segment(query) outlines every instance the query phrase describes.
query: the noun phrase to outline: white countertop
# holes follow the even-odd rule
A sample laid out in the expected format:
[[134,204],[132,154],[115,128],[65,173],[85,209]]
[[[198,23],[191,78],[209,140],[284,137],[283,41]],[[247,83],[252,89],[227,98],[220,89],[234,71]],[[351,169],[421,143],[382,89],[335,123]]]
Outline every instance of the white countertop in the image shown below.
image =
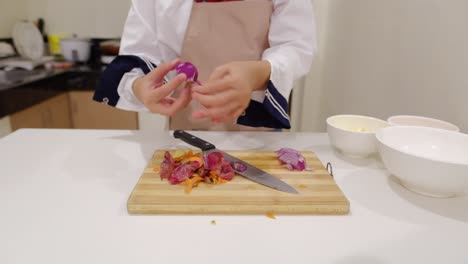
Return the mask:
[[[199,132],[195,134],[223,149],[276,149],[287,146],[301,150],[315,151],[323,163],[332,162],[336,181],[351,202],[351,214],[344,216],[278,216],[275,221],[263,215],[253,216],[186,215],[178,216],[129,216],[126,211],[126,201],[147,162],[155,149],[186,146],[169,135],[130,131],[74,130],[20,130],[0,140],[0,264],[19,263],[114,263],[234,263],[315,263],[354,264],[419,263],[468,263],[468,198],[438,199],[428,198],[409,192],[393,180],[380,162],[374,159],[357,161],[348,159],[333,151],[325,134],[301,133],[251,133]],[[213,219],[217,225],[210,224]]]

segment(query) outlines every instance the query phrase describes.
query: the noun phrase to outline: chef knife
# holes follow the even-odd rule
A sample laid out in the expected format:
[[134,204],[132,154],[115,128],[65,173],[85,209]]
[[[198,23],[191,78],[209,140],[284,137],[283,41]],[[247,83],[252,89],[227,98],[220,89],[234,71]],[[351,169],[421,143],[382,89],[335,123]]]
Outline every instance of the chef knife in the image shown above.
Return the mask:
[[235,172],[240,175],[255,182],[280,191],[296,194],[299,194],[294,188],[270,174],[248,163],[217,149],[214,145],[199,138],[193,135],[181,130],[175,130],[173,136],[195,147],[199,148],[206,154],[216,151],[217,152],[221,152],[226,160],[231,164],[234,162],[238,162],[246,166],[247,169],[243,171],[238,171],[234,169]]

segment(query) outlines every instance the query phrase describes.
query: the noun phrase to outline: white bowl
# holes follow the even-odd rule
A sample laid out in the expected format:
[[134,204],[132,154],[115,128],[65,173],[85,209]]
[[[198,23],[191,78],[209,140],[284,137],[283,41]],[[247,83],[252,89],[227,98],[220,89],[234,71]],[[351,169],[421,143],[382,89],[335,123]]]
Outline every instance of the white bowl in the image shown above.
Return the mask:
[[347,156],[359,158],[364,158],[376,153],[377,153],[377,142],[375,136],[375,132],[381,129],[389,126],[389,124],[382,120],[371,117],[355,115],[338,115],[327,118],[327,131],[332,145],[335,147]]
[[426,117],[418,116],[400,115],[398,116],[392,116],[387,120],[390,125],[395,126],[417,126],[437,128],[442,129],[459,132],[461,130],[457,126],[448,122],[436,119]]
[[435,197],[450,197],[465,194],[468,190],[468,135],[456,132],[432,128],[409,126],[396,126],[383,129],[377,132],[377,136],[379,152],[385,165],[390,172],[399,179],[403,186],[417,193],[428,196]]

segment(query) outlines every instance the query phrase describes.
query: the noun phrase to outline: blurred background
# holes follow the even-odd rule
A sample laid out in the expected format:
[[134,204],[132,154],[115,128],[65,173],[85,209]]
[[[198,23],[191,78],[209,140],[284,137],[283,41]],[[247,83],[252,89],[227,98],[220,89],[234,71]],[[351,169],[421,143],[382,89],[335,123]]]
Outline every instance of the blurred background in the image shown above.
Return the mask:
[[[319,40],[319,49],[309,75],[297,82],[293,92],[291,111],[293,131],[326,131],[325,118],[337,114],[360,114],[385,119],[394,114],[419,115],[441,119],[458,125],[463,132],[468,132],[468,75],[468,17],[465,13],[468,8],[468,0],[313,0]],[[119,40],[130,4],[130,0],[73,0],[1,0],[0,7],[0,137],[22,127],[67,128],[93,128],[162,130],[167,129],[167,120],[163,117],[146,113],[133,113],[110,108],[91,100],[92,93],[102,71],[118,52]],[[32,43],[40,38],[44,41],[48,56],[34,57],[33,47],[21,43]],[[33,22],[41,33],[39,37],[27,24],[21,21]]]

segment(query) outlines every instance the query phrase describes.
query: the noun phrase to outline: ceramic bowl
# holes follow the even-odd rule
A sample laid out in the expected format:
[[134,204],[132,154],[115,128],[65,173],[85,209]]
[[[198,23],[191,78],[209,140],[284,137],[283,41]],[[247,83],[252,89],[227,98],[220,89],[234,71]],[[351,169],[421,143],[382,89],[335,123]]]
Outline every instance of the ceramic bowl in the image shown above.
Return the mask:
[[400,115],[398,116],[392,116],[387,120],[390,125],[395,126],[417,126],[437,128],[442,129],[459,132],[461,130],[457,126],[448,122],[432,118],[418,116]]
[[327,130],[331,144],[345,155],[350,157],[359,158],[364,158],[377,153],[377,142],[375,136],[375,132],[390,125],[386,122],[376,118],[357,115],[338,115],[327,118]]
[[446,130],[422,127],[410,126],[396,126],[383,129],[377,132],[376,136],[378,143],[379,152],[385,165],[390,172],[400,180],[401,184],[410,190],[423,195],[434,197],[450,197],[465,194],[468,190],[468,135],[456,132]]

